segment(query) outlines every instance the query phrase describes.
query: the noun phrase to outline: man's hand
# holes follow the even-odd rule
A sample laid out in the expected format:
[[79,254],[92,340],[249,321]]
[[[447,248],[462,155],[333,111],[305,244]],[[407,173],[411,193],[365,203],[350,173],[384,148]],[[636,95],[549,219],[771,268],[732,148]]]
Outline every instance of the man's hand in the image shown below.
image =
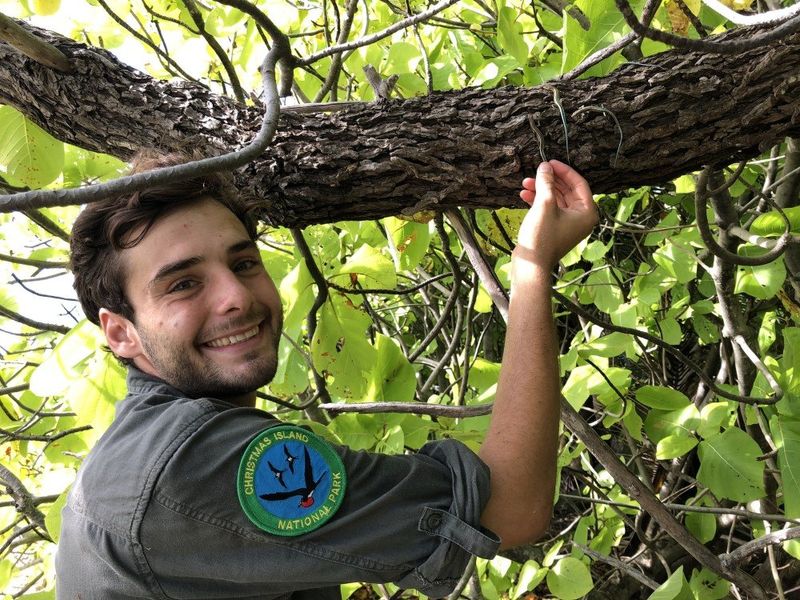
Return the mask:
[[571,167],[557,160],[550,160],[539,165],[536,178],[525,178],[522,183],[524,189],[520,192],[521,199],[532,206],[520,227],[515,257],[527,260],[546,270],[552,270],[566,253],[589,234],[599,220],[588,182]]

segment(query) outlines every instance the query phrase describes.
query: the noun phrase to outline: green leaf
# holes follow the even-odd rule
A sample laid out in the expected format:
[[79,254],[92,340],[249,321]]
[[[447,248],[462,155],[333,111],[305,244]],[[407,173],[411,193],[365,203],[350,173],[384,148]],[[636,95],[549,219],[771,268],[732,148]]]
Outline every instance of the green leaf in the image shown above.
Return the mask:
[[778,449],[778,464],[781,474],[783,488],[784,510],[787,517],[792,518],[800,518],[800,420],[794,419],[781,415],[770,418],[770,427],[773,438]]
[[63,177],[64,186],[77,187],[88,182],[104,181],[117,176],[125,169],[125,162],[111,156],[92,152],[73,146],[66,145],[65,150]]
[[529,51],[522,34],[522,28],[517,21],[520,13],[515,8],[509,7],[502,7],[497,14],[497,22],[498,40],[502,49],[508,54],[514,57],[519,64],[523,65],[527,62]]
[[315,296],[313,279],[304,262],[300,261],[282,280],[279,287],[280,294],[284,308],[284,332],[294,339],[299,334],[301,326],[314,303]]
[[691,600],[692,596],[688,584],[685,579],[683,572],[683,566],[680,566],[668,579],[665,583],[658,587],[646,600]]
[[548,573],[548,569],[540,565],[534,560],[528,560],[521,567],[517,582],[511,597],[518,598],[523,594],[532,590],[542,582]]
[[388,217],[383,220],[384,225],[391,238],[396,250],[399,264],[395,264],[395,269],[411,270],[415,269],[427,252],[430,244],[430,228],[428,223],[419,223],[392,217]]
[[687,512],[685,516],[685,524],[687,528],[700,542],[704,544],[714,539],[716,532],[716,527],[717,522],[715,514],[696,512]]
[[513,56],[503,56],[485,60],[476,73],[470,84],[477,86],[480,85],[487,89],[496,86],[500,80],[510,72],[519,67],[519,62]]
[[69,488],[67,488],[49,507],[45,519],[45,524],[48,532],[53,541],[57,543],[60,537],[61,521],[61,514],[62,510],[66,504]]
[[[771,211],[760,215],[754,220],[749,229],[754,234],[762,236],[778,236],[782,235],[785,229],[785,222],[778,211]],[[800,233],[800,206],[783,208],[783,211],[789,221],[791,226],[790,230],[794,233]]]
[[577,411],[589,396],[595,393],[601,402],[608,403],[619,398],[616,393],[606,380],[606,376],[623,395],[626,391],[630,382],[630,370],[617,367],[604,368],[602,373],[590,365],[581,365],[572,370],[562,390],[564,396]]
[[102,350],[98,350],[80,379],[72,383],[65,397],[76,414],[78,425],[91,425],[93,429],[89,432],[87,441],[91,446],[112,422],[115,415],[115,407],[118,400],[126,395],[126,372],[113,356]]
[[665,437],[658,441],[657,445],[656,456],[657,460],[667,460],[680,457],[686,454],[698,444],[698,439],[691,435],[683,432],[679,432]]
[[783,330],[784,347],[784,352],[781,362],[783,377],[783,388],[787,394],[800,394],[800,328],[792,327],[788,327]]
[[0,174],[4,173],[9,182],[35,188],[41,188],[52,182],[61,174],[64,164],[64,144],[51,136],[12,107],[0,105]]
[[309,386],[309,370],[305,359],[293,344],[284,342],[280,345],[278,365],[275,376],[269,384],[269,389],[271,393],[281,397],[289,397],[299,394]]
[[393,402],[407,402],[413,399],[416,386],[416,376],[413,368],[397,344],[389,338],[377,333],[375,347],[377,351],[377,356],[372,370],[369,377],[365,400],[372,402],[388,401]]
[[[561,70],[562,74],[572,69],[593,53],[613,43],[626,28],[625,21],[615,6],[613,0],[579,0],[572,4],[584,13],[591,25],[588,31],[584,30],[579,22],[570,16],[564,10],[564,47]],[[600,76],[608,74],[619,64],[623,61],[618,52],[595,66],[586,73],[590,76]],[[635,12],[641,10],[642,0],[636,0],[631,3]]]
[[777,313],[774,311],[768,311],[764,313],[758,333],[758,343],[759,349],[762,354],[767,352],[772,345],[776,340]]
[[656,409],[651,410],[648,414],[645,421],[645,430],[652,442],[656,442],[668,436],[676,434],[680,432],[689,437],[695,430],[699,423],[700,413],[692,403],[684,408],[672,411],[664,411]]
[[613,357],[625,353],[634,343],[633,338],[631,335],[618,332],[614,332],[607,335],[602,336],[590,342],[579,345],[577,351],[579,356],[589,358],[601,356],[602,357]]
[[406,42],[393,42],[389,49],[386,65],[381,70],[388,75],[411,73],[415,71],[417,64],[423,59],[419,50],[414,44]]
[[660,331],[660,336],[667,344],[674,345],[678,345],[682,341],[683,335],[680,325],[677,320],[670,318],[665,318],[658,323],[658,328]]
[[731,427],[719,435],[713,436],[700,443],[698,450],[701,464],[697,477],[698,481],[710,488],[716,496],[740,502],[746,502],[762,498],[765,492],[763,485],[764,463],[757,459],[761,454],[759,446],[748,434],[736,427]]
[[701,570],[693,570],[689,585],[695,600],[720,600],[728,596],[730,586],[729,582],[703,566]]
[[700,422],[697,428],[697,432],[701,437],[706,438],[719,434],[721,428],[726,428],[731,425],[730,421],[733,410],[729,402],[717,402],[711,403],[704,406],[700,414]]
[[[345,287],[355,287],[355,279],[363,288],[372,288],[395,289],[397,284],[395,268],[391,260],[376,249],[371,246],[364,244],[351,256],[332,279],[336,283]],[[346,274],[346,278],[340,277]]]
[[638,401],[652,408],[663,410],[675,410],[682,409],[691,403],[686,395],[676,390],[670,388],[659,386],[646,385],[639,388],[636,392],[636,397]]
[[46,591],[33,593],[24,595],[19,597],[18,600],[55,600],[55,590],[50,589]]
[[375,363],[376,352],[364,336],[369,325],[369,317],[359,310],[339,301],[328,300],[319,312],[319,320],[312,342],[312,356],[316,367],[328,380],[330,391],[343,398],[352,399],[361,399],[366,391],[369,373]]
[[[737,270],[734,293],[743,293],[758,299],[766,300],[774,297],[782,286],[786,277],[785,263],[781,258],[761,266],[739,266]],[[756,246],[746,246],[739,247],[739,254],[743,256],[759,256],[768,251]]]
[[800,560],[800,540],[796,539],[792,539],[782,543],[782,547],[788,554],[797,559]]
[[592,302],[603,312],[610,313],[619,307],[622,303],[624,298],[617,281],[612,275],[609,267],[592,273],[588,277],[584,289],[587,296],[586,301],[582,295],[582,301],[587,302]]
[[549,590],[561,600],[575,600],[583,596],[593,589],[594,585],[589,568],[582,562],[570,555],[559,560],[550,570],[546,576],[547,583]]
[[695,279],[697,262],[694,251],[689,247],[668,241],[663,247],[658,249],[653,255],[653,261],[665,270],[678,283],[686,283]]
[[44,362],[35,369],[30,379],[30,388],[32,392],[41,397],[58,395],[65,391],[74,380],[80,378],[83,368],[83,364],[104,342],[101,331],[88,320],[84,320],[70,330],[59,342]]

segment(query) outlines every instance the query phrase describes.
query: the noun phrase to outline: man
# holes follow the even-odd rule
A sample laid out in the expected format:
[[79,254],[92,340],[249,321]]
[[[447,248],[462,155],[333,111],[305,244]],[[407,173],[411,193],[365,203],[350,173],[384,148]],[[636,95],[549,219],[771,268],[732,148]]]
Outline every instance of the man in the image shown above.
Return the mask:
[[[555,160],[540,165],[536,179],[525,179],[520,197],[533,205],[522,224],[512,262],[512,294],[505,350],[491,426],[478,457],[453,439],[430,443],[415,455],[383,456],[331,445],[306,430],[284,424],[254,407],[256,390],[274,377],[281,326],[281,304],[275,287],[263,267],[255,241],[255,225],[246,205],[227,190],[220,176],[187,182],[88,205],[73,227],[72,256],[75,286],[87,317],[103,328],[110,350],[129,367],[128,394],[118,405],[115,421],[84,462],[64,510],[56,567],[58,599],[199,598],[339,599],[338,583],[353,581],[390,582],[434,596],[446,595],[459,579],[471,554],[490,557],[499,549],[534,540],[545,532],[551,513],[555,478],[560,392],[550,294],[550,274],[560,257],[590,232],[597,218],[589,186],[573,169]],[[135,166],[143,170],[183,160],[164,156]]]

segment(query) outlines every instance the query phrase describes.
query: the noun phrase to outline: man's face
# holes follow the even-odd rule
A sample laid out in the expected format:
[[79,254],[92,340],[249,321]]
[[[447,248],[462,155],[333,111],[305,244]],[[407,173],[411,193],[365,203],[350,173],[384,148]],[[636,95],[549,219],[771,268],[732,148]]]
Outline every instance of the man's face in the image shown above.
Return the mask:
[[138,368],[162,379],[192,397],[205,396],[234,399],[252,399],[253,392],[273,378],[277,365],[277,351],[282,321],[281,303],[274,284],[264,269],[258,250],[235,215],[218,202],[208,199],[176,210],[157,220],[140,244],[121,252],[126,294],[133,308],[132,345],[124,347]]

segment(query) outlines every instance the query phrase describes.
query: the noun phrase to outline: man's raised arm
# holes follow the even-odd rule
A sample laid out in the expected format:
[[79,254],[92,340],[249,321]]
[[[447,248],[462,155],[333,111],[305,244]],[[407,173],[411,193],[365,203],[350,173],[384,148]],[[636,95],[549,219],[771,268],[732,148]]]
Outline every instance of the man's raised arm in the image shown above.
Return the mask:
[[573,168],[556,160],[540,163],[535,180],[527,177],[523,182],[522,199],[532,205],[520,228],[518,242],[512,257],[510,308],[503,359],[491,424],[479,455],[491,469],[491,498],[482,515],[482,524],[500,536],[502,549],[533,541],[544,534],[551,518],[556,474],[560,393],[558,350],[551,305],[550,273],[564,255],[591,232],[598,219],[589,185]]

